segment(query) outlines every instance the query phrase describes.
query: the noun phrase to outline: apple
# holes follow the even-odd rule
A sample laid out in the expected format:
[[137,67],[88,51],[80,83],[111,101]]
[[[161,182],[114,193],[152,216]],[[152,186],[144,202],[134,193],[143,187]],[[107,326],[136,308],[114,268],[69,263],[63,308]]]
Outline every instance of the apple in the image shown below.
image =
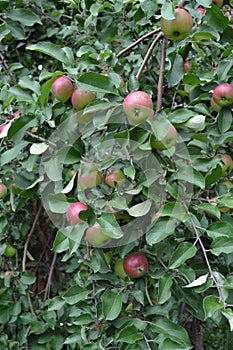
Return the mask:
[[129,277],[137,278],[142,276],[145,275],[148,269],[148,262],[145,256],[138,252],[134,252],[125,257],[123,263],[124,270]]
[[230,172],[233,168],[233,161],[230,155],[223,153],[225,154],[220,154],[220,155],[222,159],[222,161],[224,164],[222,167],[222,171],[224,175],[228,173],[229,170]]
[[199,8],[198,6],[197,11],[199,11],[199,13],[202,13],[200,14],[205,15],[206,10],[204,8],[200,7]]
[[81,190],[83,190],[93,188],[99,186],[102,181],[103,177],[101,172],[99,170],[97,165],[90,163],[85,163],[81,165],[81,166],[78,173],[78,185]]
[[103,247],[111,241],[111,238],[105,234],[103,229],[97,221],[95,224],[87,229],[85,235],[85,239],[91,246],[98,247]]
[[0,199],[6,196],[7,192],[7,187],[2,183],[0,183]]
[[190,67],[188,62],[187,59],[184,63],[184,72],[187,73],[190,69]]
[[71,81],[68,77],[64,76],[59,76],[61,77],[56,78],[52,84],[52,89],[55,96],[59,101],[64,102],[68,101],[72,95],[74,89]]
[[114,266],[114,270],[117,275],[121,278],[124,279],[128,276],[125,271],[124,268],[123,264],[124,260],[125,259],[121,258],[117,260]]
[[168,39],[173,40],[182,40],[186,38],[190,33],[193,25],[192,17],[189,12],[182,8],[175,8],[174,12],[175,18],[170,20],[162,17],[161,20],[161,29]]
[[71,225],[75,225],[84,221],[79,218],[79,216],[80,212],[86,210],[87,210],[87,206],[83,203],[81,202],[76,202],[72,204],[71,204],[68,209],[66,215],[67,220]]
[[135,91],[130,93],[125,97],[125,98],[123,102],[123,109],[128,118],[129,123],[132,125],[136,125],[148,119],[153,117],[154,113],[153,108],[153,102],[151,98],[146,92],[142,91]]
[[212,3],[216,5],[217,7],[221,8],[223,4],[223,0],[212,0]]
[[177,132],[175,128],[172,124],[170,124],[168,130],[167,134],[161,139],[163,140],[157,140],[155,136],[153,135],[152,134],[151,141],[151,147],[158,150],[165,150],[170,148],[176,144],[177,138]]
[[217,105],[221,107],[225,107],[229,106],[233,104],[233,85],[232,85],[228,83],[223,83],[219,85],[214,89],[213,94],[212,96],[214,101]]
[[8,271],[5,271],[3,276],[4,280],[8,275],[10,275],[14,276],[14,271],[6,270]]
[[94,92],[89,91],[80,89],[78,88],[79,89],[75,89],[73,93],[71,98],[71,102],[73,106],[76,110],[81,110],[85,108],[88,104],[94,100],[95,100],[96,96]]
[[218,112],[220,111],[222,107],[220,106],[216,103],[215,102],[213,98],[213,95],[210,101],[211,108],[215,111]]
[[14,257],[16,254],[16,248],[15,248],[11,245],[8,243],[4,252],[4,255],[7,257]]
[[125,176],[122,170],[120,169],[114,169],[110,168],[108,169],[107,170],[106,175],[104,180],[106,184],[107,184],[114,189],[117,183],[120,187],[121,186],[123,185],[125,180]]

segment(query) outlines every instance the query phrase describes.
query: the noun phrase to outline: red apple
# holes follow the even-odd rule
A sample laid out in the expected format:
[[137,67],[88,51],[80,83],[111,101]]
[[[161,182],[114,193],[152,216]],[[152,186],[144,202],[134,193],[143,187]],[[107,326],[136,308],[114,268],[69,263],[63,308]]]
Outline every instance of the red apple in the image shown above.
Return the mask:
[[148,262],[145,256],[140,253],[136,252],[130,254],[124,258],[123,265],[125,271],[128,276],[135,278],[141,277],[141,276],[145,275],[148,269]]
[[190,67],[188,62],[187,59],[184,63],[184,72],[187,73],[190,69]]
[[103,247],[107,245],[111,240],[111,238],[105,234],[103,229],[99,224],[97,221],[93,226],[89,227],[86,231],[85,236],[86,241],[92,246],[97,247]]
[[190,33],[193,25],[192,17],[189,12],[182,8],[175,8],[174,12],[175,18],[170,20],[166,19],[162,17],[161,20],[161,29],[168,39],[173,40],[182,40],[186,38]]
[[162,140],[157,140],[155,136],[153,135],[152,134],[151,141],[151,147],[158,150],[165,150],[170,148],[176,144],[177,138],[177,132],[175,128],[172,124],[170,124],[168,130],[167,134],[164,136]]
[[73,93],[71,98],[71,102],[73,106],[76,110],[81,110],[85,108],[88,104],[94,100],[96,96],[94,92],[84,90],[80,89],[75,89]]
[[213,94],[212,96],[214,101],[217,105],[221,107],[225,107],[229,106],[233,104],[233,87],[231,84],[227,83],[223,83],[219,85],[214,89]]
[[119,184],[117,185],[122,186],[125,180],[125,176],[122,170],[120,169],[115,169],[109,168],[106,173],[105,180],[104,180],[106,184],[108,184],[110,187],[115,188],[116,184]]
[[103,177],[101,172],[99,170],[97,165],[92,163],[85,163],[81,165],[81,166],[78,173],[78,185],[81,190],[83,190],[93,188],[99,186],[102,181]]
[[198,7],[197,10],[198,11],[203,15],[205,15],[206,10],[204,8]]
[[2,183],[0,183],[0,199],[6,196],[7,192],[7,187]]
[[52,84],[52,89],[54,94],[58,101],[65,102],[69,100],[73,92],[73,86],[71,81],[68,77],[64,76],[59,76],[61,77],[56,78]]
[[72,225],[75,225],[84,221],[79,218],[79,216],[80,212],[86,210],[87,210],[87,206],[84,203],[80,202],[76,202],[72,204],[71,204],[66,214],[67,221]]
[[212,3],[216,5],[217,7],[221,8],[223,4],[223,0],[212,0]]
[[154,113],[153,108],[153,102],[151,98],[146,92],[142,91],[135,91],[133,92],[132,92],[126,96],[123,102],[123,109],[128,118],[129,123],[132,125],[136,125],[148,119],[153,117]]

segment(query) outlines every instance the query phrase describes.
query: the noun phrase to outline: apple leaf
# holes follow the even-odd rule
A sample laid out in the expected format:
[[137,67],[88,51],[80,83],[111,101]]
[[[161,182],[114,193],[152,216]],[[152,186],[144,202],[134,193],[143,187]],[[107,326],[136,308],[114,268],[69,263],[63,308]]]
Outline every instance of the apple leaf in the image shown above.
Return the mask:
[[209,274],[208,273],[206,274],[201,276],[192,282],[187,285],[184,286],[184,288],[191,288],[199,286],[205,284],[207,280]]
[[14,8],[13,10],[12,8],[8,14],[8,16],[9,18],[14,21],[18,21],[23,25],[28,26],[32,26],[36,23],[42,25],[41,19],[40,18],[36,13],[24,8]]
[[111,81],[110,77],[99,74],[95,72],[89,72],[82,75],[78,78],[77,83],[78,88],[85,90],[96,92],[109,93],[116,95],[119,95],[118,89],[116,89],[116,88],[113,81]]
[[174,269],[182,265],[187,260],[195,256],[197,249],[192,243],[188,242],[181,242],[173,253],[170,259],[168,266],[170,269]]
[[69,60],[66,54],[62,48],[60,48],[60,46],[50,42],[39,42],[36,44],[34,44],[27,47],[28,50],[41,52],[63,63],[67,65],[69,65]]
[[168,20],[171,20],[175,18],[174,12],[174,8],[172,3],[170,2],[166,2],[162,5],[161,12],[162,17]]
[[223,311],[224,307],[224,302],[219,300],[219,297],[211,295],[207,296],[206,296],[203,301],[203,306],[205,314],[205,319],[210,318],[208,317],[213,317],[216,312],[222,309]]
[[109,321],[116,319],[119,315],[121,311],[122,307],[122,302],[123,296],[122,292],[120,292],[114,289],[110,290],[111,289],[107,289],[103,294],[101,298],[102,302],[102,307],[104,318]]
[[146,201],[135,205],[127,210],[130,215],[134,217],[138,217],[146,215],[149,211],[151,207],[152,202],[150,201],[152,200],[146,200]]
[[147,232],[146,237],[147,242],[151,245],[154,244],[158,243],[167,237],[173,234],[176,226],[177,224],[177,220],[173,218],[164,217],[160,217],[151,224]]
[[65,300],[67,304],[72,305],[77,304],[78,302],[86,300],[91,291],[78,285],[75,285],[68,289],[68,291],[63,295],[63,299]]
[[163,276],[159,279],[158,292],[158,303],[161,304],[165,303],[166,301],[170,299],[171,295],[171,287],[173,283],[173,280],[171,276]]
[[134,326],[127,326],[123,328],[122,327],[120,331],[116,336],[116,340],[121,343],[134,344],[138,342],[138,340],[143,339],[143,337],[142,333],[138,332],[138,329]]

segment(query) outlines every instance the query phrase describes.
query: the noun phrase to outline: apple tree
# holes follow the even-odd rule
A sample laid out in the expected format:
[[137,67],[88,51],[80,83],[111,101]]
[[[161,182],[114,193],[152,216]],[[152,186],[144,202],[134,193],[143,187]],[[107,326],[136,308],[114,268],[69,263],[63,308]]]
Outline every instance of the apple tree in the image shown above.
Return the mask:
[[139,349],[144,350],[230,349],[233,343],[233,178],[233,133],[232,118],[233,96],[233,1],[211,0],[186,1],[144,0],[107,1],[77,0],[46,1],[36,0],[1,0],[0,5],[1,16],[0,33],[0,149],[0,345],[2,349],[59,350]]

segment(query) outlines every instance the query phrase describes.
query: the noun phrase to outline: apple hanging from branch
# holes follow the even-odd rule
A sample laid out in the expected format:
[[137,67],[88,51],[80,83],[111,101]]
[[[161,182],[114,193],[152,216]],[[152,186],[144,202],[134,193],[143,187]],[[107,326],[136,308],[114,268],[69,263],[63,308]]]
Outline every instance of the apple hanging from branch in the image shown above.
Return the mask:
[[73,85],[71,81],[68,77],[64,76],[59,76],[61,77],[56,78],[52,84],[52,88],[54,95],[57,99],[58,100],[64,103],[65,102],[69,100],[72,95],[74,88],[73,90]]
[[84,221],[79,218],[79,216],[80,212],[83,211],[87,210],[87,206],[84,203],[80,202],[76,202],[72,204],[71,204],[68,209],[66,215],[67,220],[70,225],[75,225]]
[[175,18],[170,20],[162,17],[161,20],[160,25],[161,23],[161,28],[166,37],[171,40],[182,40],[186,38],[190,33],[192,29],[193,24],[192,17],[189,12],[182,8],[175,8],[174,12]]
[[83,190],[97,187],[98,186],[99,186],[102,181],[103,177],[101,172],[96,164],[90,163],[85,163],[81,165],[81,166],[78,173],[78,185],[81,190]]
[[74,91],[71,98],[71,102],[74,108],[75,109],[79,111],[83,109],[91,102],[96,99],[96,95],[94,92],[90,91],[84,90],[78,88],[74,90]]
[[107,245],[111,240],[111,238],[105,234],[103,229],[97,221],[95,224],[87,229],[85,235],[85,239],[91,246],[98,247],[103,247]]
[[221,107],[227,107],[232,105],[233,103],[233,87],[231,84],[227,83],[221,83],[223,84],[219,84],[214,90],[212,96],[214,103]]
[[138,252],[134,252],[125,257],[123,263],[124,270],[128,276],[133,278],[137,278],[141,277],[145,275],[148,269],[148,262],[146,257],[142,254]]
[[170,124],[168,128],[167,134],[160,140],[156,139],[155,135],[152,135],[151,140],[151,147],[158,150],[164,150],[168,149],[172,147],[176,144],[177,138],[177,132],[175,127],[171,124]]
[[151,98],[146,92],[142,91],[135,91],[130,93],[125,97],[125,98],[123,102],[123,109],[127,117],[130,124],[133,125],[137,125],[148,119],[152,118],[154,114],[153,107],[153,102]]

